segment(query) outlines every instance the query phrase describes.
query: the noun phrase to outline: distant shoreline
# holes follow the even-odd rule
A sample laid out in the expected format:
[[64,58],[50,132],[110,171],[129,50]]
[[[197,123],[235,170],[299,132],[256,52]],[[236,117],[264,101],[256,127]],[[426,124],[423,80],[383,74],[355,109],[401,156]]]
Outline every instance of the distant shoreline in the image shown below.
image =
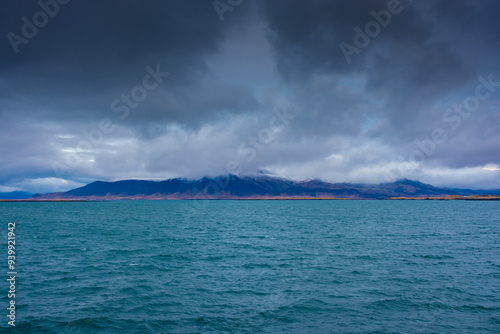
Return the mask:
[[70,199],[39,199],[41,200],[35,199],[0,199],[0,202],[101,202],[104,200],[90,200]]
[[495,201],[500,200],[500,196],[492,195],[473,195],[469,196],[451,195],[452,196],[430,197],[393,197],[384,199],[356,198],[315,197],[269,197],[237,198],[160,198],[162,197],[150,198],[146,197],[142,198],[136,196],[132,197],[124,197],[85,199],[31,199],[0,199],[0,202],[99,202],[124,200],[135,201],[174,201],[207,200],[377,200],[381,201],[388,200],[434,200],[447,201],[454,200],[477,201]]

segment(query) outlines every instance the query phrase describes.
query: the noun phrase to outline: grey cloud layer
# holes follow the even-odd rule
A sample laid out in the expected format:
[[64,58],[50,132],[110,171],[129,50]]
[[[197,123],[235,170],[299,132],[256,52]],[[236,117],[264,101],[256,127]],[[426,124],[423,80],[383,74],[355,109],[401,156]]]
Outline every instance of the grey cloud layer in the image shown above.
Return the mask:
[[[245,1],[220,20],[210,1],[73,1],[59,5],[59,12],[15,53],[7,37],[10,32],[21,34],[22,18],[30,20],[41,7],[37,2],[7,2],[0,14],[0,32],[4,37],[0,47],[0,137],[5,144],[1,149],[0,185],[11,185],[26,179],[47,179],[55,176],[52,166],[54,161],[62,163],[84,138],[81,131],[95,129],[103,118],[110,118],[117,128],[88,152],[79,152],[85,161],[70,169],[63,177],[77,182],[128,177],[157,178],[179,176],[198,176],[224,170],[228,160],[240,161],[242,173],[266,168],[293,176],[321,177],[336,181],[350,180],[381,181],[385,169],[406,159],[417,146],[414,141],[427,139],[435,128],[442,128],[447,136],[423,162],[416,175],[424,178],[435,168],[452,170],[500,163],[498,147],[500,87],[454,130],[442,117],[446,109],[473,94],[480,75],[500,81],[500,66],[497,60],[500,47],[500,4],[496,1],[400,1],[401,10],[379,34],[348,63],[338,44],[344,42],[354,45],[355,27],[362,29],[375,18],[369,12],[387,9],[390,1]],[[285,100],[297,117],[250,161],[237,148],[268,125],[273,110],[282,107]],[[158,66],[169,75],[122,120],[112,109],[111,103],[142,83],[147,68]],[[489,177],[493,180],[498,174],[492,171]]]

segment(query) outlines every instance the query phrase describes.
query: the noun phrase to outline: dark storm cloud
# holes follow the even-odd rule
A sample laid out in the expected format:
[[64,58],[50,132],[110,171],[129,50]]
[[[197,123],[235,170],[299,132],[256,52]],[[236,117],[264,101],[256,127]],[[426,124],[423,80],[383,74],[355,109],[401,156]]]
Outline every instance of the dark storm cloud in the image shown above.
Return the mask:
[[[496,81],[500,81],[500,68],[497,58],[500,47],[500,22],[495,18],[500,12],[500,3],[493,1],[474,2],[470,1],[395,1],[401,9],[400,13],[392,15],[390,23],[380,31],[360,53],[351,55],[352,62],[348,65],[339,44],[345,42],[354,45],[355,27],[365,30],[365,25],[374,19],[370,12],[386,10],[390,1],[320,1],[306,2],[298,1],[287,1],[287,7],[278,1],[266,1],[261,8],[269,23],[269,39],[275,48],[278,67],[282,76],[292,83],[298,85],[298,94],[314,86],[318,76],[330,75],[338,79],[351,76],[363,78],[364,86],[358,101],[345,106],[342,97],[334,97],[339,105],[336,109],[334,101],[328,101],[328,97],[340,93],[336,82],[305,95],[297,103],[303,103],[304,113],[308,106],[313,106],[313,116],[321,114],[344,129],[351,129],[355,135],[359,129],[359,118],[384,119],[386,129],[379,129],[379,135],[383,132],[392,140],[411,141],[431,130],[429,123],[441,124],[446,103],[462,102],[461,93],[471,95],[477,83],[477,76],[493,74]],[[355,107],[363,100],[373,96],[383,105],[377,109],[375,104],[363,113]],[[318,103],[318,94],[329,103]],[[329,122],[320,122],[319,130]],[[358,127],[349,125],[358,121]],[[351,117],[342,117],[347,112]],[[335,130],[335,125],[326,128]]]
[[[26,43],[18,45],[19,53],[15,53],[7,37],[2,44],[0,67],[2,92],[0,97],[13,108],[22,109],[31,117],[45,116],[57,120],[98,117],[109,112],[111,102],[122,94],[130,94],[130,89],[139,84],[146,73],[145,66],[158,67],[163,71],[170,73],[170,77],[156,93],[156,99],[163,92],[168,92],[176,97],[175,101],[152,100],[145,101],[139,117],[135,115],[134,121],[141,121],[140,117],[156,121],[164,119],[189,123],[224,110],[235,111],[248,110],[256,105],[247,87],[233,87],[230,83],[218,82],[213,92],[207,91],[211,84],[205,76],[209,74],[204,61],[205,56],[216,53],[227,29],[231,29],[231,22],[238,25],[238,13],[233,14],[234,19],[223,26],[215,14],[211,3],[200,1],[113,1],[97,2],[71,1],[64,5],[59,5],[59,12]],[[32,21],[34,13],[42,9],[36,3],[12,2],[5,5],[0,18],[0,29],[5,37],[10,31],[22,36],[23,16]],[[27,104],[25,100],[36,102],[36,107]],[[244,105],[234,97],[243,97]]]
[[[46,183],[49,190],[92,180],[135,177],[158,178],[181,176],[196,177],[224,170],[228,161],[239,160],[242,172],[254,172],[263,168],[293,177],[320,177],[335,181],[383,181],[388,169],[400,168],[419,147],[418,143],[428,143],[434,129],[442,129],[447,140],[437,143],[414,170],[405,170],[402,176],[433,180],[457,180],[460,169],[500,163],[498,151],[500,86],[496,88],[467,118],[455,112],[447,115],[446,110],[475,94],[479,76],[500,82],[500,65],[497,60],[500,47],[500,3],[496,1],[376,1],[288,0],[244,1],[223,14],[223,22],[210,1],[86,1],[71,0],[59,7],[34,36],[13,47],[11,33],[23,36],[22,27],[43,9],[36,1],[11,1],[3,3],[0,20],[0,132],[2,160],[0,184],[19,188],[31,184],[38,190]],[[356,27],[364,31],[367,23],[375,20],[373,12],[380,14],[390,9],[394,11],[388,24],[364,46],[355,45]],[[289,109],[295,116],[270,142],[251,144],[268,126],[275,110]],[[80,144],[88,138],[82,133],[99,129],[99,122],[107,117],[112,120],[114,129],[90,148]],[[66,165],[69,155],[78,155],[82,161],[71,166],[60,179],[54,179],[53,162]],[[148,95],[141,101],[127,102],[124,98],[142,90]],[[346,43],[359,49],[347,58],[340,43]],[[493,177],[481,175],[473,179],[488,184]],[[151,70],[164,73],[157,82],[151,76]],[[256,151],[255,158],[249,159],[248,149]],[[43,4],[59,3],[54,0],[41,0]],[[145,82],[155,88],[145,90]]]
[[[474,2],[462,1],[433,1],[419,2],[407,0],[395,1],[354,1],[350,2],[322,0],[307,2],[297,0],[287,1],[285,7],[281,1],[265,1],[262,6],[263,15],[268,20],[270,29],[269,38],[276,50],[278,65],[283,76],[302,80],[318,73],[331,72],[339,74],[363,73],[374,87],[393,83],[395,77],[403,77],[406,84],[412,87],[416,86],[441,85],[449,79],[464,79],[464,70],[476,70],[482,64],[478,60],[487,61],[490,66],[494,55],[481,53],[478,58],[477,48],[493,50],[499,46],[498,33],[500,25],[494,13],[500,13],[500,3],[493,1]],[[351,63],[347,64],[339,44],[344,42],[354,45],[355,32],[353,28],[358,27],[364,31],[367,23],[375,20],[371,13],[387,10],[389,3],[397,4],[399,14],[392,14],[389,23],[359,54],[353,54]],[[464,46],[476,48],[465,54],[458,54],[453,52]],[[475,61],[465,65],[466,60]]]

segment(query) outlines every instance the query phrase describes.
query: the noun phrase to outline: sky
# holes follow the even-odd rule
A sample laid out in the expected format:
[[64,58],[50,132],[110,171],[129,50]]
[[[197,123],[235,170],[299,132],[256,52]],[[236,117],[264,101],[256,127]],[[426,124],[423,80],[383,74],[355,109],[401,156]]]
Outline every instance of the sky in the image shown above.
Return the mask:
[[333,182],[379,183],[408,178],[439,186],[478,189],[500,189],[500,2],[496,0],[412,1],[259,0],[109,1],[45,0],[37,1],[5,1],[0,12],[0,136],[0,191],[61,192],[98,180],[192,178],[227,174],[250,175],[265,173],[298,180],[317,179]]

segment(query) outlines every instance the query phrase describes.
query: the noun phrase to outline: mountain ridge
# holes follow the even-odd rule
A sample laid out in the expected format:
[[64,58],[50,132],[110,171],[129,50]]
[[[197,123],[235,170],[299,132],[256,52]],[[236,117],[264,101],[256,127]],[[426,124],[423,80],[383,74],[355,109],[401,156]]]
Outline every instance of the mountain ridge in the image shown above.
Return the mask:
[[26,199],[31,197],[35,194],[29,192],[21,191],[12,191],[10,192],[0,192],[0,199],[6,199],[4,200],[15,199]]
[[[121,180],[112,182],[104,181],[95,181],[84,186],[63,192],[33,195],[32,199],[45,200],[63,200],[67,199],[94,200],[141,199],[263,199],[296,198],[313,199],[322,198],[355,199],[386,199],[398,197],[413,198],[480,195],[487,191],[476,191],[465,189],[442,188],[409,179],[401,179],[396,181],[376,184],[348,183],[332,183],[316,179],[312,180],[297,181],[269,175],[241,176],[231,174],[212,178],[206,177],[196,180],[191,180],[183,178],[174,178],[160,181],[142,180]],[[500,195],[500,190],[496,191],[488,191],[489,194]]]

